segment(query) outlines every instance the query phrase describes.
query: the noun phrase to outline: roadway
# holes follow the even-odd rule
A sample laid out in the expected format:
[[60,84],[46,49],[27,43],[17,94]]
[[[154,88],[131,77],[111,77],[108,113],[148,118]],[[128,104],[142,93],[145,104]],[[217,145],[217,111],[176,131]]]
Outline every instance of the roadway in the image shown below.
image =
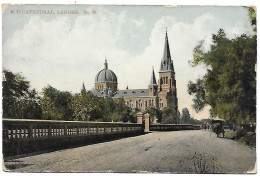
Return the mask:
[[173,173],[245,173],[254,169],[256,158],[256,153],[255,149],[250,148],[237,142],[224,138],[218,138],[211,132],[203,130],[195,130],[192,131],[154,132],[139,136],[85,146],[68,149],[11,160],[4,162],[5,168],[10,171],[23,172],[150,172]]

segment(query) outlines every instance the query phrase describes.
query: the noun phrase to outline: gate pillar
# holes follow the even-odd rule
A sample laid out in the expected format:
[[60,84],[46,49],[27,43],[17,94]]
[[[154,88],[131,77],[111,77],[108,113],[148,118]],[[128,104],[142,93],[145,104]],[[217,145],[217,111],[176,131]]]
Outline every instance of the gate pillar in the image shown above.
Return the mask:
[[137,120],[137,124],[142,124],[143,122],[143,113],[142,112],[138,112],[136,115]]
[[144,119],[145,122],[143,123],[145,123],[145,127],[144,132],[149,132],[150,122],[150,116],[147,112],[144,116],[145,121]]

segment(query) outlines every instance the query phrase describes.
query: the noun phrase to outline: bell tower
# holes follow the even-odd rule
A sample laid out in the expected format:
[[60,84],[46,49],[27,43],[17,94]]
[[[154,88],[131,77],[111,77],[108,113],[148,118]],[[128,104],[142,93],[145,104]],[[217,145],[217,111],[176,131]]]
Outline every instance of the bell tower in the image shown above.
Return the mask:
[[171,57],[169,45],[167,32],[166,28],[165,42],[164,46],[163,55],[161,62],[159,74],[158,86],[159,106],[161,110],[165,107],[169,107],[173,108],[177,113],[178,109],[178,105],[177,90],[176,85],[175,74],[173,64]]

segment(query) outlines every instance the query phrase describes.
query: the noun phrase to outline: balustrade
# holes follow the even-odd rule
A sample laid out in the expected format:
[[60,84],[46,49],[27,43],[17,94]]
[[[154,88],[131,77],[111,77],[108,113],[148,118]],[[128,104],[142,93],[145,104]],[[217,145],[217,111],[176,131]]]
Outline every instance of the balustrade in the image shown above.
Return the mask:
[[75,136],[88,136],[95,135],[116,133],[133,132],[141,132],[142,128],[141,124],[127,123],[121,123],[99,122],[87,122],[65,121],[41,120],[30,120],[8,119],[3,119],[3,140],[26,139],[39,139],[60,137]]

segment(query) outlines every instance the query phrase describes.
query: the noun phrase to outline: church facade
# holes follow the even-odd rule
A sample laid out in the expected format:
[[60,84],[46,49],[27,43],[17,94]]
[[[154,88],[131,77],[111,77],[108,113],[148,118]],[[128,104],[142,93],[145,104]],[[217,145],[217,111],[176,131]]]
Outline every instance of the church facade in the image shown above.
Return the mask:
[[177,113],[178,109],[178,103],[176,83],[173,62],[171,58],[167,32],[166,31],[164,48],[163,52],[163,56],[161,60],[158,83],[157,84],[156,78],[154,73],[154,69],[152,69],[151,77],[150,82],[147,89],[128,89],[128,87],[124,90],[118,90],[118,84],[116,75],[113,71],[108,68],[107,60],[105,60],[104,69],[98,72],[95,78],[95,87],[92,91],[93,94],[99,97],[105,97],[115,99],[124,99],[126,105],[134,110],[136,108],[143,112],[149,107],[152,107],[162,109],[166,107],[173,108]]

